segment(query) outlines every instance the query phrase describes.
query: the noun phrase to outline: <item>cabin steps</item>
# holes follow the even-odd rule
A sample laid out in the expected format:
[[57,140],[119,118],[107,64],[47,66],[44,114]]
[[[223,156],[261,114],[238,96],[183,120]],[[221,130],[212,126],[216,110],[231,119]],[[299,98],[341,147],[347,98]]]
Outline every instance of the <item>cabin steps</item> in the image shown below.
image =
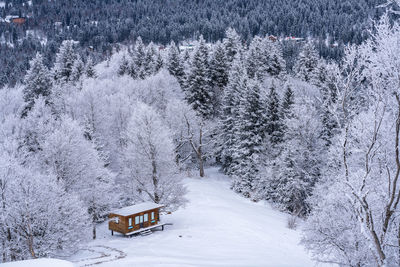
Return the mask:
[[152,234],[152,231],[151,230],[146,230],[139,233],[141,234],[139,235],[144,236]]

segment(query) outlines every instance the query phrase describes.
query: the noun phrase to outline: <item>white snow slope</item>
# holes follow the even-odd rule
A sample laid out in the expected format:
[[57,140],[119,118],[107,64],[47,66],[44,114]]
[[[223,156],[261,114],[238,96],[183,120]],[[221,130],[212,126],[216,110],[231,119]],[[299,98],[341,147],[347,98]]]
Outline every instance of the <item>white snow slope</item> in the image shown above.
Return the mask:
[[95,264],[103,267],[111,266],[249,266],[318,266],[299,244],[300,232],[286,228],[287,216],[271,208],[267,203],[255,203],[241,197],[229,189],[229,178],[217,172],[217,169],[206,169],[207,178],[189,178],[184,181],[189,191],[187,197],[189,202],[186,206],[170,215],[162,216],[162,222],[171,222],[174,226],[166,226],[165,231],[156,231],[151,235],[128,238],[120,235],[111,236],[106,223],[100,226],[98,239],[88,245],[87,249],[83,250],[69,259],[79,266],[89,266]]

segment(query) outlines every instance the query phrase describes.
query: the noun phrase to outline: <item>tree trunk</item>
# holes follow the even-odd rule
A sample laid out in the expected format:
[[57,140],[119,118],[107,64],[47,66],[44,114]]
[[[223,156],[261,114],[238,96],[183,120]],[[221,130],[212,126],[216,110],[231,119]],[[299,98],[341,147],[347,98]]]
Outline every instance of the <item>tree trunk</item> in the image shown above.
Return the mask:
[[93,222],[93,239],[96,239],[96,224],[97,223]]
[[200,177],[204,177],[204,164],[202,152],[202,137],[203,133],[202,131],[202,127],[200,128],[199,139],[199,145],[197,151],[197,155],[199,162],[199,167]]

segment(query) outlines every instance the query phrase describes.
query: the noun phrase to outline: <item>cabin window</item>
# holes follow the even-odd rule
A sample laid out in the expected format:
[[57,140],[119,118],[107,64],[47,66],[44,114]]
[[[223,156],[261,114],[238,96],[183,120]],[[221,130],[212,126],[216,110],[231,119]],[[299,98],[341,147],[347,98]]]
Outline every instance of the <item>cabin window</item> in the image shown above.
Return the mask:
[[148,220],[148,215],[146,212],[144,215],[144,222],[147,222]]
[[153,212],[151,212],[151,220],[154,220],[154,217],[155,213]]
[[129,218],[128,221],[128,225],[129,225],[128,229],[129,229],[133,228],[132,223],[132,218]]
[[139,223],[139,216],[136,216],[135,219],[135,224],[138,225]]
[[119,222],[119,217],[114,217],[114,221],[117,225]]

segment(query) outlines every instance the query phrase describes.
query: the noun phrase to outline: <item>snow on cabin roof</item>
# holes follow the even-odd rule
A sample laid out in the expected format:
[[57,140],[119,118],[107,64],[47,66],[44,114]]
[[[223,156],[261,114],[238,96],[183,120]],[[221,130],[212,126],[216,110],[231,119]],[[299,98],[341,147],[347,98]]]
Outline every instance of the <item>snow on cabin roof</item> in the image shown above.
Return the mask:
[[150,202],[146,202],[142,203],[126,207],[116,210],[110,213],[117,214],[122,216],[126,216],[138,213],[149,210],[163,207],[165,206],[158,204]]

